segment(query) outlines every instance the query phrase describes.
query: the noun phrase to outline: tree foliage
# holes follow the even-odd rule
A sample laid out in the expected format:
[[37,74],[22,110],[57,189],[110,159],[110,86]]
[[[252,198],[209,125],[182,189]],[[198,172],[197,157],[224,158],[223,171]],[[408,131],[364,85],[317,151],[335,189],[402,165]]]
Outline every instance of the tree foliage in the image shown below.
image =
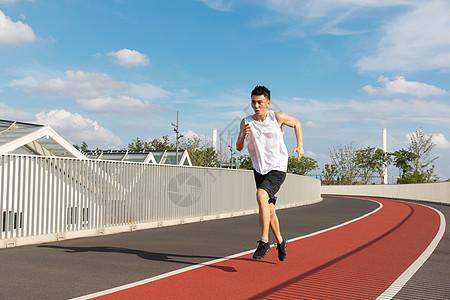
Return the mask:
[[73,145],[75,149],[76,148],[78,151],[82,151],[86,152],[89,151],[88,146],[88,145],[84,140],[81,145],[82,146],[77,145]]
[[360,169],[357,163],[356,156],[356,152],[357,148],[351,143],[344,146],[333,147],[333,150],[329,149],[330,153],[331,164],[335,167],[338,174],[339,174],[337,180],[340,184],[344,184],[351,185],[356,183],[359,175]]
[[252,170],[253,168],[253,166],[252,161],[250,156],[246,154],[243,154],[245,155],[241,155],[237,160],[239,170],[240,169]]
[[431,136],[426,136],[421,129],[410,135],[410,144],[408,149],[404,149],[398,150],[392,153],[386,153],[382,150],[374,147],[356,148],[351,144],[343,146],[333,147],[330,151],[330,157],[331,163],[325,164],[325,168],[321,171],[324,177],[324,184],[368,184],[372,182],[375,174],[382,178],[384,169],[391,164],[398,168],[399,172],[399,178],[396,183],[415,183],[432,182],[436,181],[434,173],[434,165],[431,165],[437,157],[430,158],[431,152],[435,146]]
[[170,142],[169,140],[169,136],[166,135],[159,138],[148,141],[144,141],[137,137],[130,143],[128,145],[128,150],[135,151],[141,151],[145,150],[148,151],[169,150],[173,150],[177,149],[175,144]]
[[287,172],[290,173],[300,175],[306,175],[310,172],[314,170],[319,168],[317,162],[317,161],[312,158],[303,156],[298,162],[296,156],[292,156],[288,158],[288,163]]

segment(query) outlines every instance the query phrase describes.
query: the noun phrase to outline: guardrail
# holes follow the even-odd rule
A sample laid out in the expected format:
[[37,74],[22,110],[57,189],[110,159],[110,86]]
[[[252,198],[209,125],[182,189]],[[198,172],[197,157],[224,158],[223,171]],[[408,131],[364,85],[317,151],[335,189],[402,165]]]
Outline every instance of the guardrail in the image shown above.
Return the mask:
[[321,194],[340,195],[370,196],[390,198],[415,200],[441,203],[446,204],[450,204],[450,182],[437,182],[435,183],[409,184],[375,185],[362,185],[336,186],[330,185],[321,187]]
[[[255,198],[255,185],[252,171],[209,168],[146,164],[127,162],[103,161],[7,154],[0,156],[0,248],[80,237],[115,233],[255,213],[259,210]],[[320,202],[320,180],[289,174],[279,193],[278,207],[282,208]]]

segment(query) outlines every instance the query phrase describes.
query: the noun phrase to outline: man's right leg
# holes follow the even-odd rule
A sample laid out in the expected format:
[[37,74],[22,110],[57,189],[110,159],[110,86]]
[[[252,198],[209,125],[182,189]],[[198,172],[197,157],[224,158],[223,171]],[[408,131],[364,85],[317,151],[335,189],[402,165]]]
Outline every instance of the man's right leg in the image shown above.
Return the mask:
[[253,256],[254,259],[260,259],[264,258],[266,254],[270,249],[270,245],[268,241],[268,237],[270,224],[270,207],[268,202],[269,200],[269,196],[267,192],[263,189],[258,189],[256,195],[259,208],[259,217],[261,229],[261,238],[259,242],[258,247],[255,252]]
[[269,231],[271,215],[270,204],[268,203],[269,199],[269,196],[267,192],[263,189],[258,189],[257,192],[257,200],[259,208],[259,218],[261,230],[261,238],[264,239],[268,239],[269,237]]

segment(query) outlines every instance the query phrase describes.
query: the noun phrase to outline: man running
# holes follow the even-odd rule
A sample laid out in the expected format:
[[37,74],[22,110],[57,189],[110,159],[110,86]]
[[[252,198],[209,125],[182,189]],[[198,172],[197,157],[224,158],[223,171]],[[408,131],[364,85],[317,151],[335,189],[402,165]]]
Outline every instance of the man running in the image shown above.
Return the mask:
[[236,145],[237,151],[242,151],[248,138],[248,151],[252,160],[257,191],[256,196],[259,207],[259,218],[261,230],[261,237],[258,242],[258,246],[253,256],[254,259],[260,259],[264,258],[270,248],[269,239],[269,226],[277,240],[278,257],[280,261],[284,261],[286,257],[286,249],[287,239],[282,236],[280,231],[279,222],[275,211],[276,195],[286,177],[288,154],[283,138],[284,133],[282,127],[284,125],[294,128],[297,144],[293,152],[298,154],[298,162],[304,154],[302,139],[302,128],[301,124],[297,119],[282,112],[275,112],[268,109],[270,102],[270,91],[264,86],[256,86],[251,93],[251,105],[254,111],[253,115],[248,116],[241,121],[240,127],[240,131]]

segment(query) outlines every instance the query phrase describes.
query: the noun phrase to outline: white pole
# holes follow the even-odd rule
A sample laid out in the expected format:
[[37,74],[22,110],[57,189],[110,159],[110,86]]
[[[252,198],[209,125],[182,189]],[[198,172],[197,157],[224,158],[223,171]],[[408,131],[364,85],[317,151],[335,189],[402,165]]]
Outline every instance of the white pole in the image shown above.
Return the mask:
[[[382,133],[382,149],[385,154],[387,151],[387,132],[386,128],[383,128]],[[383,175],[383,184],[387,184],[388,183],[387,178],[388,178],[387,169],[387,165],[385,162],[384,166]]]
[[213,148],[216,153],[217,153],[217,130],[215,127],[213,130]]

